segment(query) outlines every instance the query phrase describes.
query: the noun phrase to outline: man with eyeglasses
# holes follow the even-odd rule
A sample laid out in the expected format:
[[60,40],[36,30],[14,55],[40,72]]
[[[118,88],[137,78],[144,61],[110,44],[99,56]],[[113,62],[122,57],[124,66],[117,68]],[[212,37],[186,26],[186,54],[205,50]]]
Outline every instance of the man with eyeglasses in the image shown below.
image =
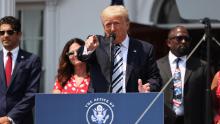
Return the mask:
[[206,67],[206,63],[198,58],[190,57],[187,61],[187,55],[189,54],[189,50],[191,41],[188,30],[183,26],[176,26],[170,30],[167,41],[167,45],[170,50],[168,54],[164,57],[158,60],[157,62],[163,82],[163,86],[167,86],[164,91],[164,97],[165,107],[164,109],[165,113],[164,118],[165,116],[165,124],[205,124],[204,115],[205,101]]
[[33,54],[23,50],[19,46],[22,33],[21,32],[21,25],[19,20],[11,16],[7,16],[0,19],[0,39],[4,48],[0,52],[0,124],[33,124],[33,118],[32,111],[34,104],[34,100],[35,100],[34,96],[39,90],[40,81],[41,65],[40,58]]

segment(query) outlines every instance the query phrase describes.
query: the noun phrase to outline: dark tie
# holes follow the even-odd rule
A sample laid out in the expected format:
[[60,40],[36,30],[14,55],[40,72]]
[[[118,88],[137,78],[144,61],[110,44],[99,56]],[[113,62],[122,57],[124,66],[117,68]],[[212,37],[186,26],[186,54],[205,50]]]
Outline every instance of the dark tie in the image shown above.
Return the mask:
[[9,52],[7,54],[8,59],[7,60],[5,69],[6,79],[7,86],[9,86],[11,79],[12,65],[12,54],[13,53]]
[[179,67],[179,63],[181,60],[182,59],[178,58],[174,61],[176,61],[176,67],[173,77],[173,83],[174,87],[173,98],[173,105],[174,111],[175,111],[177,115],[182,115],[183,113],[183,101],[182,94],[183,96],[182,91],[182,85],[181,76],[181,72]]
[[113,66],[112,81],[112,92],[115,93],[121,93],[122,91],[123,81],[122,83],[123,79],[123,59],[122,54],[120,48],[122,46],[118,45],[115,45],[114,48],[114,62]]

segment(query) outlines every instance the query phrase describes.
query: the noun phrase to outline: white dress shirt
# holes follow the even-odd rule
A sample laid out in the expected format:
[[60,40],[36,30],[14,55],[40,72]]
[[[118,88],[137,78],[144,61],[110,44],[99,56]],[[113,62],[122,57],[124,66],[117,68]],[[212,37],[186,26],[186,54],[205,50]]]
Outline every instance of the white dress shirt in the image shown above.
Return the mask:
[[[12,51],[10,51],[12,54],[12,70],[11,74],[13,74],[13,72],[15,65],[16,60],[18,55],[19,47],[14,48]],[[4,66],[5,68],[6,64],[8,58],[7,53],[10,52],[3,47],[3,55],[4,59],[3,57],[4,61]]]
[[128,34],[125,39],[121,44],[121,47],[120,47],[123,58],[123,82],[122,93],[126,93],[126,82],[125,84],[126,74],[127,60],[128,51],[129,45],[129,39]]

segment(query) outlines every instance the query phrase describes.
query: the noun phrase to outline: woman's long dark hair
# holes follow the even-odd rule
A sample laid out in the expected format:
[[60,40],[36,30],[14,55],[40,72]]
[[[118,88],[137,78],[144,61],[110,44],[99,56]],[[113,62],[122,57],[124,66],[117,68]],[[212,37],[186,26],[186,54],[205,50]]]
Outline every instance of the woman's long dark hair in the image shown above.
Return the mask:
[[[69,51],[69,47],[74,43],[76,43],[80,45],[81,46],[85,44],[86,43],[82,40],[78,38],[74,38],[74,39],[69,40],[65,45],[63,49],[62,53],[59,60],[59,65],[57,77],[58,82],[60,83],[63,88],[67,82],[71,77],[71,75],[75,73],[75,71],[74,67],[70,61],[69,58],[67,54]],[[88,72],[88,69],[87,70]]]

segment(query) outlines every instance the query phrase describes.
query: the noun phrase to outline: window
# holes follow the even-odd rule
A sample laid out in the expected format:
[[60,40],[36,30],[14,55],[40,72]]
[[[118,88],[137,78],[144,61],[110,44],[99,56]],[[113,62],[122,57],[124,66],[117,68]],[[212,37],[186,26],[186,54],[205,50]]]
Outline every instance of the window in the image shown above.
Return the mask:
[[[42,2],[17,2],[16,5],[16,17],[20,19],[21,23],[22,39],[20,46],[24,49],[39,56],[41,58],[42,64],[43,62],[43,49],[44,35],[43,29],[44,21],[44,3]],[[41,82],[43,82],[44,78],[44,73],[42,73],[42,77]],[[43,84],[41,87],[41,90],[43,90]]]

